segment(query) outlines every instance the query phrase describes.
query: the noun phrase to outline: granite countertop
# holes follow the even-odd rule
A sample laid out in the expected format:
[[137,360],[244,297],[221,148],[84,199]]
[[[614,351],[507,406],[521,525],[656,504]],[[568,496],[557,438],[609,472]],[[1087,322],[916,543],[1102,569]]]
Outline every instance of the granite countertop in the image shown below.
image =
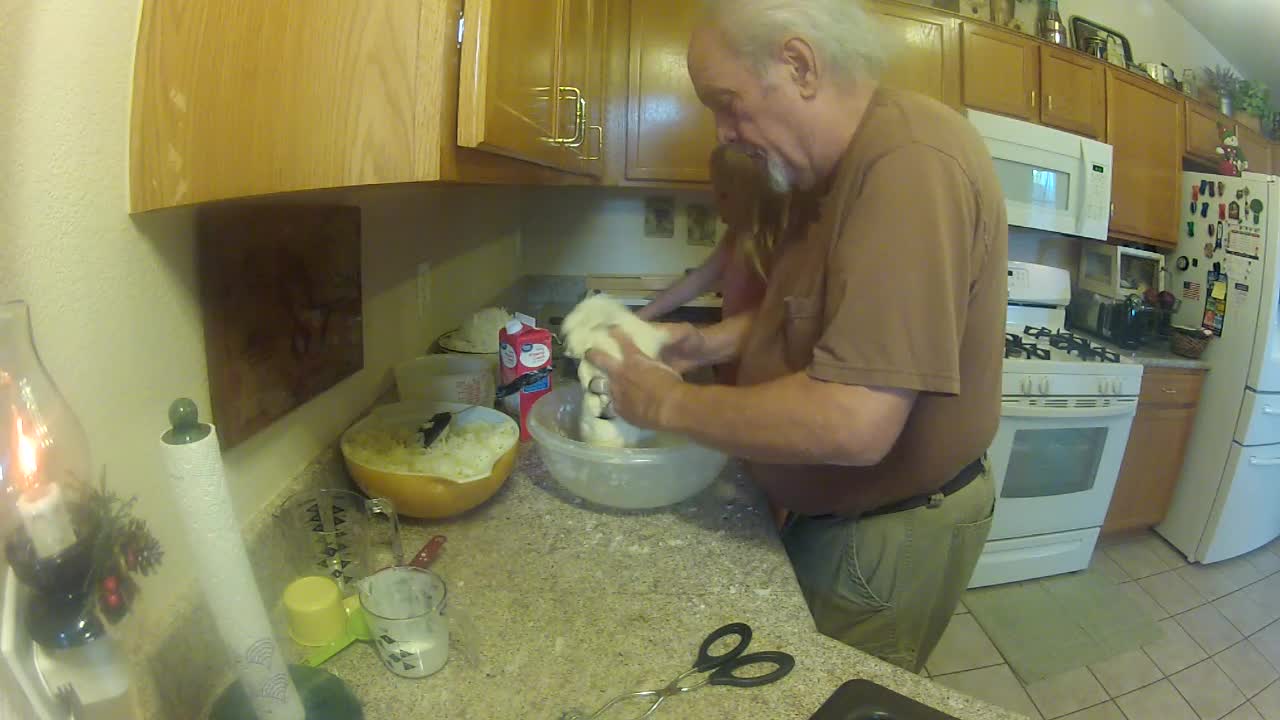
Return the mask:
[[451,605],[467,612],[477,628],[478,658],[471,659],[455,647],[445,669],[421,681],[399,678],[385,670],[369,646],[356,643],[323,666],[346,681],[362,701],[368,720],[423,716],[456,720],[502,718],[557,719],[570,708],[591,712],[618,693],[659,687],[690,667],[701,640],[713,629],[737,620],[753,626],[752,650],[783,650],[797,657],[796,670],[778,683],[758,688],[707,687],[666,701],[655,717],[806,719],[845,681],[863,677],[966,720],[1022,717],[972,699],[817,633],[786,556],[757,491],[732,464],[714,485],[695,499],[672,508],[649,512],[619,512],[590,508],[563,493],[546,472],[532,447],[524,446],[517,469],[496,498],[461,519],[442,522],[406,521],[403,531],[406,554],[412,554],[434,533],[449,536],[444,552],[433,568],[448,581]]
[[1093,334],[1077,330],[1076,332],[1085,336],[1103,346],[1118,353],[1123,357],[1127,357],[1146,367],[1198,370],[1208,370],[1210,365],[1203,360],[1184,357],[1173,353],[1170,347],[1170,341],[1166,339],[1149,342],[1137,349],[1130,349],[1122,348]]

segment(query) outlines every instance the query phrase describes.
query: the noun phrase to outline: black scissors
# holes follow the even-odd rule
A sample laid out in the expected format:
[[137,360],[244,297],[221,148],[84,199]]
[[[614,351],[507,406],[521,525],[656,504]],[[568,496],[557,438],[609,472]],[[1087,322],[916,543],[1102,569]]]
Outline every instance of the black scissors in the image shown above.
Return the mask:
[[[757,687],[778,681],[791,672],[796,663],[792,655],[778,651],[766,651],[744,654],[752,638],[752,629],[746,623],[731,623],[712,632],[702,643],[693,668],[683,673],[661,689],[627,693],[612,699],[585,720],[600,718],[613,707],[625,701],[637,700],[650,702],[650,708],[634,720],[649,718],[668,697],[692,691],[707,685],[720,685],[736,687]],[[711,655],[711,648],[718,640],[737,635],[738,641],[735,647],[721,655]],[[771,671],[758,675],[739,675],[738,671],[756,665],[774,666]],[[706,674],[695,683],[686,685],[685,681],[697,674]]]

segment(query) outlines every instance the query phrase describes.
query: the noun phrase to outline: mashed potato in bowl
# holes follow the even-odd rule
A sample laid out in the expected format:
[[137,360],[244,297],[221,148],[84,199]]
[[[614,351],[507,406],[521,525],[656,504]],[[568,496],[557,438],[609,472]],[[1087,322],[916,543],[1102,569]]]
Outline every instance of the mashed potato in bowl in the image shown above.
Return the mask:
[[[518,428],[514,420],[491,408],[450,403],[427,403],[410,401],[380,407],[348,429],[343,435],[340,446],[348,473],[362,491],[371,496],[389,499],[398,513],[409,517],[435,519],[451,517],[481,505],[498,492],[513,470],[518,453]],[[455,412],[447,432],[426,449],[421,447],[417,429],[439,412]]]
[[460,482],[482,479],[490,473],[495,462],[517,442],[518,432],[514,425],[479,422],[464,424],[456,416],[447,431],[428,448],[421,447],[417,424],[391,423],[374,423],[344,438],[343,449],[348,458],[375,469],[391,472],[431,475]]

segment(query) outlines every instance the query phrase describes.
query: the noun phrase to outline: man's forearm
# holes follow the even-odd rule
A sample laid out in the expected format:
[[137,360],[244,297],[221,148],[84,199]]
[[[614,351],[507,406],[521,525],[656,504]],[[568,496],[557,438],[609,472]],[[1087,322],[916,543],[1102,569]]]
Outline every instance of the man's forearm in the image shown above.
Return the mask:
[[740,356],[744,342],[756,315],[756,310],[752,310],[734,316],[715,325],[701,329],[705,341],[704,358],[704,365],[718,364],[733,360]]
[[663,418],[662,429],[687,435],[699,442],[752,461],[781,464],[873,465],[879,462],[895,442],[914,399],[914,393],[824,383],[799,373],[767,383],[746,387],[684,385],[672,397]]

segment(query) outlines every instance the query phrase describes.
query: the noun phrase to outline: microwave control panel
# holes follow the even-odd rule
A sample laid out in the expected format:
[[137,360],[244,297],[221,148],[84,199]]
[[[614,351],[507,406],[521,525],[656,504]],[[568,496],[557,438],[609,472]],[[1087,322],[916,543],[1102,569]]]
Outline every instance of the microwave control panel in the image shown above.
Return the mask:
[[[1084,202],[1080,217],[1080,234],[1090,237],[1106,237],[1111,213],[1111,174],[1110,157],[1091,157],[1091,155],[1109,155],[1110,153],[1090,153],[1091,149],[1087,143],[1084,148],[1083,167]],[[1101,146],[1109,151],[1111,146]]]

